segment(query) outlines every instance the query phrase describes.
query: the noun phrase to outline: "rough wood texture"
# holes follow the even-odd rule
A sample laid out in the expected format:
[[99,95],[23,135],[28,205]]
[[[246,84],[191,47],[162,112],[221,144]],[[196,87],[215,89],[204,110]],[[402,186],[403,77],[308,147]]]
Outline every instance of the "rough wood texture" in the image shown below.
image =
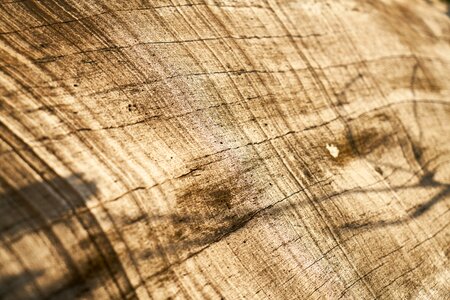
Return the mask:
[[439,5],[420,0],[397,1],[323,0],[174,0],[148,1],[3,0],[0,9],[0,299],[56,298],[223,299],[350,299],[395,298],[448,299],[450,288],[449,250],[450,146],[450,19]]

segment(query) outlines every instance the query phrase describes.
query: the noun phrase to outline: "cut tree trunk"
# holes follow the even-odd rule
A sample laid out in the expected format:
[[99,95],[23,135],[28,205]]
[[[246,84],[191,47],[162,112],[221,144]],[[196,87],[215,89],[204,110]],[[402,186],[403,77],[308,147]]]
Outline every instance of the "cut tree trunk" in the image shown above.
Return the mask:
[[0,7],[0,299],[69,298],[116,299],[238,299],[395,298],[448,299],[450,292],[450,210],[450,20],[441,4],[423,0],[260,0],[144,0],[140,1],[3,0]]

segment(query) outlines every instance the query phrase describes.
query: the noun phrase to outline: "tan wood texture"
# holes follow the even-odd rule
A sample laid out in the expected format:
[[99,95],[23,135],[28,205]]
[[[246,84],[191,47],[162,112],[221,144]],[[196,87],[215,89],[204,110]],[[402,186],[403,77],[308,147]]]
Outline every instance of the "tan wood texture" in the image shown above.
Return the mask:
[[449,245],[450,151],[450,21],[443,4],[422,0],[142,0],[138,1],[74,0],[1,0],[0,13],[0,299],[399,299],[450,299]]

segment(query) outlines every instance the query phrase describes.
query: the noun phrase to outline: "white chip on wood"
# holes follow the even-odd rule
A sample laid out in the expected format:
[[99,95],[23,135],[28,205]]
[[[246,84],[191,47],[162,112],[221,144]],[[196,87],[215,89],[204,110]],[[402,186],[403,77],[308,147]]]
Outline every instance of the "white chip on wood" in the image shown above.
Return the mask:
[[337,158],[339,154],[339,150],[338,147],[333,144],[326,144],[326,147],[332,157]]

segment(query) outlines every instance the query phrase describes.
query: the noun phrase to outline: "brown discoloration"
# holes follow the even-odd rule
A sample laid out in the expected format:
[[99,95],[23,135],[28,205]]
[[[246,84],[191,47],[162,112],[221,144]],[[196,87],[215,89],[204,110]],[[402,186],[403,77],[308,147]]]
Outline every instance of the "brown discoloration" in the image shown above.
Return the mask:
[[200,212],[213,211],[219,211],[231,208],[232,202],[232,192],[230,188],[214,187],[205,187],[207,188],[194,189],[196,188],[190,189],[184,193],[179,196],[177,202],[179,207],[181,207]]
[[231,203],[232,195],[230,190],[228,189],[218,189],[211,192],[210,195],[213,199],[213,201],[219,205],[224,204],[229,210],[231,207]]
[[353,160],[370,156],[380,157],[392,147],[397,146],[396,133],[393,129],[388,116],[384,114],[372,114],[349,122],[349,126],[347,132],[341,142],[337,144],[339,151],[339,156],[333,160],[340,165],[343,165]]
[[217,188],[215,185],[196,189],[194,186],[182,194],[177,199],[177,214],[172,217],[175,230],[174,233],[175,236],[183,236],[184,239],[191,240],[201,239],[201,236],[205,236],[205,242],[199,244],[206,244],[210,238],[209,235],[214,234],[218,235],[223,228],[231,226],[234,218],[239,218],[229,211],[232,207],[232,190],[229,188],[221,187]]
[[377,166],[375,167],[375,171],[381,175],[383,175],[383,169],[382,171],[381,167]]

